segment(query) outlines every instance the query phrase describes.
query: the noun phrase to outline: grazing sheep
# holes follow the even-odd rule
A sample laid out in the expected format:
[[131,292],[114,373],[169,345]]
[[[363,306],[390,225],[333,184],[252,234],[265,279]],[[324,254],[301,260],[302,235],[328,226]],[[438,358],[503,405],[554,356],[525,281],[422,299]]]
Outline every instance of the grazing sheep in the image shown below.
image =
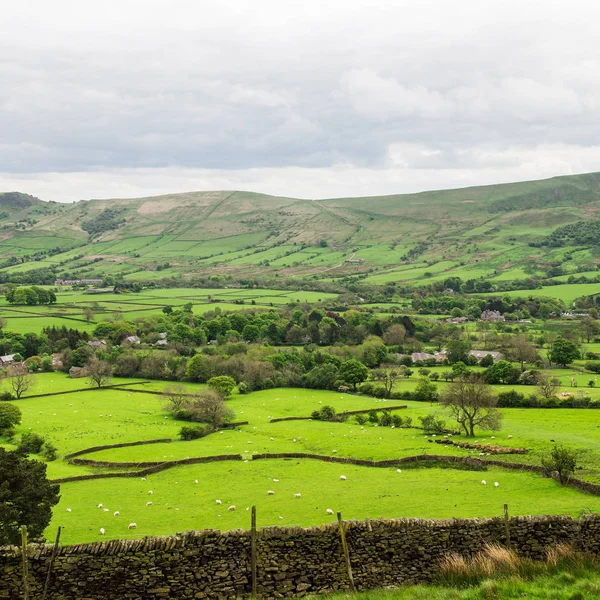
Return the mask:
[[69,513],[73,510],[71,508],[67,508],[66,511],[66,512],[70,512]]
[[219,499],[217,499],[216,502],[217,505],[221,505],[222,503],[223,502]]
[[499,487],[499,483],[497,482],[495,482],[494,485],[495,487]]
[[279,480],[277,479],[273,479],[273,482],[279,482]]
[[198,479],[195,479],[194,482],[196,484],[200,483],[199,482]]
[[128,525],[128,529],[135,529],[137,526],[137,524],[135,523],[131,523]]
[[401,473],[402,472],[401,469],[397,469],[397,473]]
[[104,528],[100,528],[99,532],[100,532],[101,535],[104,535],[105,534],[105,530]]
[[508,435],[508,439],[512,439],[513,437],[513,435]]
[[108,508],[104,508],[103,511],[104,512],[109,512],[109,509]]
[[340,480],[346,480],[346,476],[342,475],[340,476]]
[[99,505],[98,503],[98,508],[103,508],[103,504],[101,502]]
[[275,493],[274,491],[270,490],[268,490],[268,495],[274,495]]
[[484,480],[481,481],[482,485],[486,485],[488,483]]
[[152,506],[153,503],[150,501],[146,503],[147,508],[148,506]]
[[142,476],[141,481],[146,481],[146,479],[147,478],[143,477]]
[[232,506],[229,506],[227,510],[230,511],[234,511],[236,510],[236,506],[234,505],[230,505]]
[[115,511],[113,514],[113,516],[119,516],[120,514],[120,512],[119,511]]
[[294,496],[296,497],[294,498],[300,498],[301,496],[301,494],[300,493],[296,493]]
[[331,515],[335,514],[333,513],[335,512],[331,509],[327,509],[326,512],[326,514]]
[[153,493],[153,491],[151,490],[147,492],[149,493],[147,494],[152,495]]

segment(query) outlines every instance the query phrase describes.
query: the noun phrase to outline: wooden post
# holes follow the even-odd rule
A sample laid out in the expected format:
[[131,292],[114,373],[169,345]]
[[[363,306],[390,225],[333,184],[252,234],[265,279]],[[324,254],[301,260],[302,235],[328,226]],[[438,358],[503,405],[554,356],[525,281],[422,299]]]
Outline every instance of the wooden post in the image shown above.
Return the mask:
[[344,553],[344,554],[349,582],[351,592],[357,592],[354,584],[351,565],[350,560],[349,552],[345,536],[344,524],[342,520],[342,516],[341,512],[337,512],[337,517],[339,526],[340,536]]
[[21,528],[22,538],[22,552],[23,574],[23,596],[24,600],[29,600],[29,592],[28,569],[27,546],[27,527],[23,524]]
[[509,521],[508,504],[504,504],[504,517],[506,536],[506,544],[507,548],[511,549],[511,543],[510,528]]
[[252,596],[257,598],[257,564],[256,545],[257,540],[256,521],[256,506],[252,506],[251,513],[251,574]]
[[46,600],[47,596],[48,589],[55,559],[58,552],[58,549],[61,531],[61,527],[59,525],[56,538],[48,569],[47,575],[43,589],[42,600]]

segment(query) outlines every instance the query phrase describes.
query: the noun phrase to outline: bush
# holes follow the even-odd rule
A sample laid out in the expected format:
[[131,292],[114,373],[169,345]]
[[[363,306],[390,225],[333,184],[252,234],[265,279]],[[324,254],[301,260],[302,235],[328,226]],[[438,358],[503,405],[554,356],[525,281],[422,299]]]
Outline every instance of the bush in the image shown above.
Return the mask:
[[444,419],[440,418],[436,418],[432,413],[428,415],[419,417],[420,422],[421,420],[421,425],[425,433],[436,434],[440,434],[445,432],[446,427],[446,423]]
[[23,452],[36,454],[40,453],[43,446],[45,442],[44,438],[40,435],[33,432],[27,432],[22,435],[21,440],[19,444],[18,449]]
[[578,450],[566,447],[562,445],[555,445],[549,453],[542,457],[541,463],[545,473],[548,476],[556,476],[561,484],[567,483],[575,471],[580,453]]
[[503,408],[508,408],[521,407],[525,406],[526,402],[525,396],[517,391],[511,390],[512,391],[502,392],[498,394],[498,401],[497,406]]
[[596,373],[600,373],[600,362],[593,362],[589,361],[585,363],[585,369],[592,372]]
[[8,391],[4,391],[0,393],[0,401],[7,401],[14,400],[15,398],[14,394],[12,392]]
[[15,426],[21,423],[22,415],[21,410],[14,404],[5,403],[0,405],[0,432],[9,433],[13,428]]
[[395,427],[402,427],[403,423],[404,422],[402,417],[399,415],[392,415],[392,425]]
[[201,425],[192,425],[188,426],[183,426],[180,430],[179,435],[182,440],[188,441],[204,437],[210,432],[209,428]]
[[357,414],[355,418],[357,424],[363,426],[361,425],[365,425],[368,421],[368,417],[363,414]]
[[378,424],[379,422],[379,418],[378,411],[375,409],[371,409],[368,414],[368,421],[374,424]]
[[333,407],[326,405],[320,410],[316,410],[312,412],[311,417],[316,420],[325,421],[340,421],[344,418],[340,415],[336,415],[336,411]]
[[54,369],[52,356],[46,356],[44,357],[43,357],[41,365],[42,371],[47,372],[52,372]]
[[384,410],[381,415],[379,419],[379,424],[384,427],[388,427],[392,425],[393,421],[392,420],[392,416],[389,410]]
[[250,393],[250,389],[248,384],[245,382],[241,382],[238,386],[238,390],[240,394],[246,394]]
[[54,445],[49,442],[45,442],[41,449],[41,454],[46,460],[50,462],[56,460],[58,457],[58,449]]

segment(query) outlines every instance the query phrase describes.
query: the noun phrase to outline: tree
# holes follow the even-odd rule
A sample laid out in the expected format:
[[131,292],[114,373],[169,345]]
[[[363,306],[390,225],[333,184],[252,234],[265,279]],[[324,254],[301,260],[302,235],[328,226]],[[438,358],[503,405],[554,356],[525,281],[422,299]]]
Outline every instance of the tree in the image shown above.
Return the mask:
[[396,346],[402,344],[406,336],[406,330],[403,325],[398,324],[394,324],[389,327],[384,333],[383,338],[384,343],[388,346]]
[[510,355],[513,361],[521,363],[521,372],[525,370],[524,363],[532,363],[538,360],[539,356],[535,347],[525,335],[520,334],[513,336],[510,342]]
[[467,362],[470,349],[471,351],[471,343],[467,340],[453,340],[447,343],[447,358],[449,363],[452,364],[459,362]]
[[9,384],[16,398],[20,399],[25,392],[33,385],[34,381],[33,377],[23,365],[12,365],[6,370],[9,378]]
[[356,391],[358,382],[359,384],[367,380],[369,373],[368,368],[361,362],[355,359],[351,359],[343,362],[340,366],[340,377],[347,383],[353,385],[353,389]]
[[95,315],[94,316],[94,312],[91,307],[86,307],[83,312],[86,322],[89,322],[93,320]]
[[212,376],[213,370],[206,356],[201,354],[197,354],[188,361],[186,368],[186,374],[189,379],[203,383],[207,381]]
[[441,403],[448,408],[450,412],[464,431],[466,436],[473,437],[475,427],[480,427],[489,430],[500,430],[501,413],[496,409],[498,398],[487,383],[476,376],[464,375],[447,386],[443,391],[440,398]]
[[579,351],[575,343],[562,337],[558,337],[554,342],[550,350],[549,355],[550,360],[554,363],[564,367],[568,364],[579,358]]
[[388,369],[383,368],[379,369],[371,371],[371,377],[374,381],[378,381],[383,383],[386,393],[385,397],[390,398],[392,392],[393,386],[396,380],[400,378],[401,374],[400,370],[393,368]]
[[214,390],[218,393],[224,398],[229,397],[236,385],[235,381],[232,377],[228,376],[216,376],[211,378],[207,382],[208,386]]
[[421,377],[418,382],[413,395],[414,399],[418,401],[427,401],[431,402],[436,398],[437,392],[437,385],[431,381],[429,377]]
[[582,337],[589,343],[595,337],[600,333],[600,325],[595,319],[590,316],[585,316],[580,323],[580,329]]
[[106,361],[94,358],[87,365],[88,379],[89,385],[96,385],[96,387],[100,388],[110,384],[110,380],[112,375],[112,365]]
[[60,500],[59,492],[61,487],[57,484],[51,484],[46,477],[46,464],[38,461],[28,459],[22,452],[17,451],[9,452],[0,447],[0,545],[16,545],[20,543],[20,526],[25,524],[32,539],[40,538],[50,521],[52,514],[52,509]]
[[577,465],[578,458],[580,451],[565,447],[561,445],[555,445],[549,453],[542,457],[541,464],[547,476],[556,476],[561,484],[566,484],[574,473]]
[[21,423],[22,414],[20,409],[16,405],[4,402],[0,403],[0,434],[10,433],[12,431],[13,427]]
[[169,408],[172,410],[181,407],[184,402],[191,396],[190,392],[185,386],[181,385],[175,385],[171,386],[164,387],[163,394],[168,397],[170,403]]
[[219,393],[211,389],[207,389],[202,391],[194,397],[186,399],[179,408],[173,411],[174,418],[181,418],[198,422],[204,422],[210,424],[213,430],[217,429],[234,416],[233,411],[228,407],[223,398]]
[[538,373],[537,378],[537,389],[542,396],[547,399],[554,398],[560,386],[560,380],[555,377],[551,377],[543,373]]

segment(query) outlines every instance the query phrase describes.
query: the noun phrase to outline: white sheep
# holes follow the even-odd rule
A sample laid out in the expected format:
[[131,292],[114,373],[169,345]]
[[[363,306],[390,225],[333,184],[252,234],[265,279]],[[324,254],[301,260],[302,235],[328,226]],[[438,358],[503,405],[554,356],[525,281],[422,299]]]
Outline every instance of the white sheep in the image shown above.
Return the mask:
[[152,489],[151,491],[150,489],[148,492],[149,495],[152,495],[153,493]]
[[98,503],[98,508],[103,508],[103,504],[101,502],[99,505]]
[[120,514],[120,512],[119,511],[115,511],[113,514],[113,516],[119,516]]
[[499,483],[497,482],[495,482],[494,485],[495,487],[499,487]]
[[100,532],[101,535],[104,535],[105,534],[105,530],[104,528],[100,528],[99,532]]
[[141,481],[146,481],[146,479],[147,478],[143,477],[142,476]]
[[128,525],[128,529],[135,529],[137,526],[137,524],[135,523],[131,523]]
[[104,508],[103,511],[104,512],[109,512],[109,509],[108,508]]
[[274,491],[270,490],[268,490],[268,495],[274,495],[275,493]]
[[280,481],[277,479],[273,479],[273,482],[277,482],[276,483]]
[[342,475],[340,476],[340,480],[346,480],[346,476]]
[[486,485],[488,483],[484,480],[481,481],[482,485]]
[[295,496],[295,498],[301,498],[301,494],[299,493],[297,493],[293,496]]
[[195,479],[194,482],[196,484],[200,483],[199,482],[198,479]]
[[150,501],[146,503],[147,508],[148,506],[152,506],[153,503]]
[[217,505],[221,505],[222,503],[223,502],[219,499],[217,499],[216,502]]
[[328,508],[326,511],[326,514],[331,515],[335,514],[333,510]]
[[397,473],[401,473],[402,472],[401,469],[397,469]]
[[229,506],[227,510],[230,511],[234,511],[236,510],[236,506],[234,505],[230,505],[232,506]]
[[67,508],[66,511],[66,512],[70,512],[69,513],[73,510],[71,508]]
[[508,439],[512,439],[513,437],[513,435],[508,435]]

